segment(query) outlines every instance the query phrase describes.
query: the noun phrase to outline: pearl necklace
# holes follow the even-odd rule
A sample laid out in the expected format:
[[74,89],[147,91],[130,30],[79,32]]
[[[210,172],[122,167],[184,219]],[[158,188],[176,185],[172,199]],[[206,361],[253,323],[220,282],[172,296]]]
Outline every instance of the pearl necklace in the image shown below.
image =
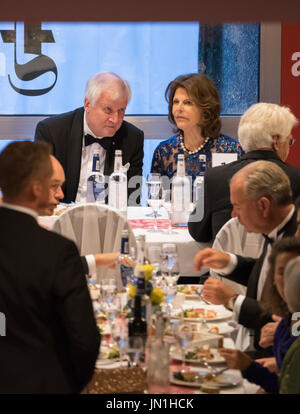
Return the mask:
[[192,155],[200,151],[206,144],[209,140],[210,139],[209,137],[205,138],[204,142],[199,146],[196,150],[192,151],[189,150],[185,147],[182,135],[180,133],[181,148],[185,151],[190,155]]

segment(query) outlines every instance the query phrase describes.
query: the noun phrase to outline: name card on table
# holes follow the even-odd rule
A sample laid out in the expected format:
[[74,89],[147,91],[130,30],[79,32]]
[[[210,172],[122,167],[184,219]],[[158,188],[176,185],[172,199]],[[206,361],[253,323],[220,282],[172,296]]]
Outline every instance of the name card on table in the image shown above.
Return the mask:
[[237,160],[237,153],[212,153],[212,167],[214,167],[227,164]]

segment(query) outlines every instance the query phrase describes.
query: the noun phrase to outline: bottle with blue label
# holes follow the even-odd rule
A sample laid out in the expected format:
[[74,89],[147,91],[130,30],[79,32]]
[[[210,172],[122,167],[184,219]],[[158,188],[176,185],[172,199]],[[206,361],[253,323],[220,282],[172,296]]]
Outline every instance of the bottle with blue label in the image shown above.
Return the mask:
[[199,175],[195,178],[193,186],[193,200],[194,206],[196,206],[198,211],[197,212],[197,218],[198,216],[200,221],[203,217],[204,213],[204,177],[206,169],[206,155],[204,154],[200,154],[199,157]]
[[105,204],[105,179],[104,175],[100,171],[100,156],[99,152],[95,150],[93,153],[92,166],[91,172],[88,176],[87,181],[87,202],[94,202],[102,204]]
[[127,210],[127,176],[124,172],[122,161],[122,150],[116,150],[115,153],[114,168],[114,172],[110,175],[109,180],[109,195],[108,193],[109,201],[109,206],[117,209],[121,213],[126,214]]
[[[122,265],[120,267],[121,278],[123,286],[126,287],[128,283],[132,282],[133,274],[133,268],[128,266]],[[121,245],[121,255],[129,255],[129,239],[128,232],[127,228],[122,230]]]
[[177,169],[177,174],[173,177],[172,182],[172,211],[173,213],[171,223],[172,221],[172,225],[179,226],[186,226],[189,218],[190,210],[190,180],[187,176],[185,172],[185,163],[184,154],[178,154]]
[[204,154],[200,154],[199,157],[199,174],[195,179],[193,186],[193,201],[194,205],[200,198],[203,198],[204,194],[204,177],[206,170],[206,155]]

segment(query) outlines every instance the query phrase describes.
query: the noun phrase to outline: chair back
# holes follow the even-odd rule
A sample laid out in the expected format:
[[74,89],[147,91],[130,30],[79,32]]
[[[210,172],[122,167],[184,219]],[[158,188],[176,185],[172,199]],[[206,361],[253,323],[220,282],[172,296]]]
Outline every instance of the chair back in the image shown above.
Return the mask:
[[[87,203],[73,206],[69,208],[58,217],[53,227],[53,231],[65,236],[74,241],[78,248],[81,255],[85,255],[99,253],[106,253],[120,251],[121,245],[121,236],[123,228],[128,230],[129,242],[129,247],[136,247],[136,242],[134,234],[126,218],[116,210],[106,205],[102,205],[94,203]],[[118,287],[121,288],[122,285],[119,266],[112,270],[102,267],[98,268],[96,277],[93,277],[98,284],[100,280],[107,278],[116,278]]]

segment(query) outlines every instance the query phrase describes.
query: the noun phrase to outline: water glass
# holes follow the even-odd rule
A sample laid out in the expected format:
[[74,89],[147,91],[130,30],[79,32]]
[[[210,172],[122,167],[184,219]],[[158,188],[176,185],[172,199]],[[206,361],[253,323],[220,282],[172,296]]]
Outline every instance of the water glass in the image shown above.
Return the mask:
[[114,279],[104,279],[100,281],[100,296],[99,300],[101,309],[104,312],[110,312],[116,305],[114,301],[115,298],[117,293],[117,287],[116,280]]
[[172,229],[172,217],[173,211],[172,204],[171,189],[163,189],[162,192],[163,202],[163,206],[167,212],[168,216],[168,227],[167,234],[177,234],[177,232]]
[[148,205],[152,208],[154,216],[154,227],[152,230],[148,230],[148,231],[155,232],[159,232],[157,225],[158,210],[162,207],[163,203],[162,195],[161,190],[161,184],[160,177],[156,176],[153,179],[153,177],[146,183],[147,187],[147,197]]
[[150,245],[148,248],[148,254],[147,256],[150,262],[154,267],[153,271],[152,280],[155,286],[156,287],[160,287],[162,279],[161,274],[161,246],[159,245]]
[[178,262],[177,247],[175,243],[164,243],[162,246],[162,264],[161,268],[168,287],[172,290],[174,290],[176,286],[177,281],[179,277],[179,269]]
[[[148,173],[146,177],[146,183],[150,182],[151,181],[160,181],[161,179],[161,175],[158,173]],[[148,217],[154,217],[154,213],[152,212],[145,215]],[[157,217],[159,217],[162,215],[158,213],[157,212]]]

